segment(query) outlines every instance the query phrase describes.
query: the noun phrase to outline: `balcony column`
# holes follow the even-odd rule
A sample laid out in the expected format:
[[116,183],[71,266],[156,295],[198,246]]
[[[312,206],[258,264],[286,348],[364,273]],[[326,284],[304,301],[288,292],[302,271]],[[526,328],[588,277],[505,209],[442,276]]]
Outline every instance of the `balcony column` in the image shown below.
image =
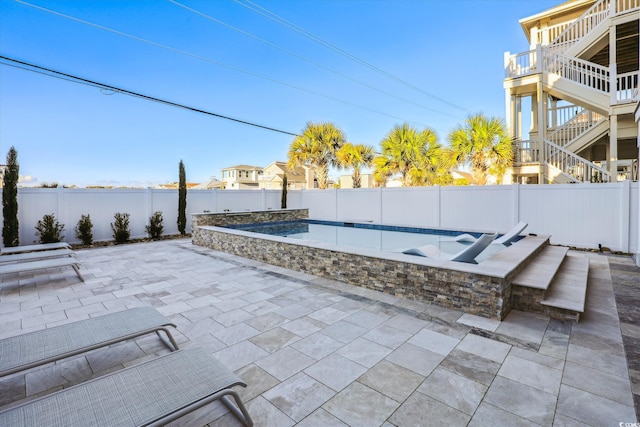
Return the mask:
[[607,159],[608,170],[611,176],[611,182],[617,182],[618,180],[617,170],[618,152],[618,128],[617,115],[612,115],[609,117],[610,129],[610,138],[608,154]]
[[535,122],[537,126],[538,136],[538,144],[540,169],[539,170],[538,182],[542,183],[544,176],[543,170],[546,166],[545,144],[544,143],[546,124],[546,97],[543,91],[543,84],[541,79],[537,82],[536,99],[536,108],[531,110],[536,112]]

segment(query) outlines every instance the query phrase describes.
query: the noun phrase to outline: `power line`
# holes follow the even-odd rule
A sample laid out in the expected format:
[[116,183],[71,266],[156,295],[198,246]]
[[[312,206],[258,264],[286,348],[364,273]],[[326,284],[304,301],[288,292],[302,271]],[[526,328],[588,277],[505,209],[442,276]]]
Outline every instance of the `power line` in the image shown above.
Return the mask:
[[194,112],[212,116],[242,124],[292,136],[298,136],[298,134],[262,125],[244,120],[234,118],[178,103],[158,98],[106,84],[87,79],[41,66],[0,55],[1,60],[8,61],[16,65],[0,63],[2,65],[6,65],[58,78],[68,81],[87,85],[120,93],[170,106],[181,108]]
[[[330,100],[385,116],[398,120],[405,121],[403,118],[389,114],[367,107],[307,89],[265,76],[245,69],[220,62],[192,53],[166,45],[97,24],[68,15],[20,0],[16,0],[16,2],[35,8],[48,13],[97,28],[138,41],[162,48],[184,55],[206,62],[242,73],[288,87]],[[427,126],[418,122],[422,126]]]
[[334,45],[299,26],[274,13],[263,7],[256,4],[249,0],[233,0],[234,2],[285,27],[286,27],[299,34],[338,53],[343,56],[380,74],[394,81],[448,105],[461,110],[466,111],[466,109],[437,96],[425,91],[418,87],[396,76],[391,74],[368,62]]
[[460,117],[450,115],[407,99],[386,91],[340,72],[325,66],[313,60],[298,54],[283,47],[243,30],[233,26],[225,22],[200,11],[185,5],[175,0],[167,0],[170,2],[188,11],[198,15],[255,40],[259,42],[267,45],[296,58],[351,81],[383,94],[413,105],[417,106],[431,112],[455,118]]

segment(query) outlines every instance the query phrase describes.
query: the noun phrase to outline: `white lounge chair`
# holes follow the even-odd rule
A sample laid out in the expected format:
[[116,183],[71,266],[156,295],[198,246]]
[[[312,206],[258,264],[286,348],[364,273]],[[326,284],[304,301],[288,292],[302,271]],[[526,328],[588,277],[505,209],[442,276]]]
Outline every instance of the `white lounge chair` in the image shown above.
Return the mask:
[[40,260],[54,258],[58,258],[71,257],[75,256],[75,252],[70,249],[58,249],[56,250],[49,250],[33,252],[16,253],[11,255],[4,255],[0,256],[0,264]]
[[[528,224],[524,222],[520,222],[501,237],[494,240],[491,244],[502,244],[506,246],[510,246],[514,240],[518,238],[520,234],[528,225]],[[463,243],[474,243],[477,239],[473,236],[467,233],[456,236],[454,239],[455,241]]]
[[[216,400],[224,404],[243,425],[251,427],[253,422],[239,395],[231,388],[235,386],[247,387],[242,380],[219,361],[200,348],[190,348],[173,352],[156,358],[21,404],[0,412],[0,425],[20,427],[43,426],[85,427],[112,426],[163,426]],[[234,405],[229,397],[236,401]],[[190,426],[196,421],[191,420]]]
[[442,259],[461,262],[476,263],[475,258],[493,242],[497,236],[497,232],[492,234],[484,234],[481,236],[472,244],[458,253],[454,254],[443,252],[436,246],[432,245],[427,245],[417,248],[413,248],[403,251],[404,254],[416,255],[425,257]]
[[80,262],[74,257],[63,257],[59,258],[41,259],[37,260],[13,263],[6,263],[0,264],[0,275],[22,273],[30,271],[43,270],[50,268],[56,268],[70,266],[74,269],[80,280],[84,282],[84,279],[80,272]]
[[65,242],[58,242],[54,243],[40,244],[9,247],[5,247],[0,249],[0,255],[4,255],[21,253],[28,252],[45,251],[59,249],[69,249],[70,245]]

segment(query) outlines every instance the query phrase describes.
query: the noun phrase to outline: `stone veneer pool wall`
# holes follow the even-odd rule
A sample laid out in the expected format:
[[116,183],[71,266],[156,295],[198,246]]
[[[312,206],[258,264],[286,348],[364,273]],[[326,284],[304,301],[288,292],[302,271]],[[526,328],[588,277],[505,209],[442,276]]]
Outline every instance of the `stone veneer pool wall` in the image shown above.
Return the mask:
[[446,262],[450,264],[459,265],[460,269],[444,268],[441,261],[401,254],[376,252],[318,244],[275,236],[261,235],[244,231],[216,227],[229,224],[283,221],[309,217],[307,209],[293,210],[194,214],[192,218],[193,224],[192,243],[198,245],[278,266],[383,292],[396,296],[431,303],[501,321],[511,309],[511,274],[500,276],[480,273],[481,267],[472,264]]

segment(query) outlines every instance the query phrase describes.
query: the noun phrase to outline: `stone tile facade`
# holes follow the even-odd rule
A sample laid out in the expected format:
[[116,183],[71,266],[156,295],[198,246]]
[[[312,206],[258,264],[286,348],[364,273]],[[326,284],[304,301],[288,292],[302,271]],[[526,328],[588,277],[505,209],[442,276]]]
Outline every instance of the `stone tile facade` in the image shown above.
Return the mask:
[[502,320],[511,308],[511,286],[507,278],[449,269],[367,255],[358,254],[353,251],[339,251],[297,242],[288,243],[280,239],[274,239],[270,236],[258,237],[242,231],[211,227],[215,225],[280,221],[306,217],[307,209],[297,210],[210,214],[198,214],[193,216],[194,226],[192,240],[194,244],[321,277],[329,278],[400,297],[438,305],[493,319]]

